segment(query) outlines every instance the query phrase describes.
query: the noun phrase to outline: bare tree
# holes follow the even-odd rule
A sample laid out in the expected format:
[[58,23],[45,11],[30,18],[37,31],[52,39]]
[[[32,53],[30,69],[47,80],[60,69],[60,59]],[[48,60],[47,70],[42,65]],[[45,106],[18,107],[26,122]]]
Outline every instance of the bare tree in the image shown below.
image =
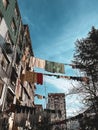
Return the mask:
[[[79,88],[83,93],[85,96],[84,100],[83,100],[86,105],[92,107],[95,113],[96,113],[97,118],[98,120],[98,29],[95,29],[95,27],[92,27],[91,31],[89,32],[87,37],[85,38],[80,39],[82,40],[77,40],[75,44],[75,50],[73,64],[76,66],[73,66],[81,71],[79,72],[83,72],[84,75],[89,78],[89,82],[85,83],[87,82],[80,82],[80,88]],[[76,89],[77,94],[79,92],[81,92],[76,88],[74,90]],[[97,129],[97,126],[96,127]]]

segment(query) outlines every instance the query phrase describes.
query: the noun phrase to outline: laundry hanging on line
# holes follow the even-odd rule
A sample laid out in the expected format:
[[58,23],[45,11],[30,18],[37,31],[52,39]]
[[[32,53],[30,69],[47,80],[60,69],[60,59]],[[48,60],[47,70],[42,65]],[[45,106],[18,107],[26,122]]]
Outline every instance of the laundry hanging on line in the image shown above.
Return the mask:
[[47,60],[39,59],[41,58],[30,57],[30,62],[29,67],[33,67],[34,68],[35,67],[45,69],[47,71],[54,73],[65,73],[64,64],[56,62],[52,62]]
[[33,95],[36,96],[37,96],[38,99],[44,99],[46,97],[38,94]]
[[22,82],[27,81],[27,82],[41,84],[42,86],[43,82],[43,74],[41,73],[39,73],[28,71],[27,70],[25,74],[21,74],[20,78]]

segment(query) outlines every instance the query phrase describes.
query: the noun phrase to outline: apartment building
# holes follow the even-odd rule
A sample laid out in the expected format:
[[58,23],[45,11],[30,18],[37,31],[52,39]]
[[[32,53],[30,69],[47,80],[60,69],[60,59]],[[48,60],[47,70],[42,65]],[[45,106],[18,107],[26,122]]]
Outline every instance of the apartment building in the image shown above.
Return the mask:
[[1,0],[0,3],[0,108],[1,112],[0,117],[0,128],[1,130],[7,127],[8,127],[8,120],[10,116],[10,114],[5,112],[9,109],[10,106],[13,102],[15,94],[16,81],[18,76],[16,65],[17,65],[16,58],[16,47],[17,41],[20,25],[21,18],[19,12],[16,0]]
[[22,76],[28,71],[29,72],[33,69],[29,67],[30,56],[33,56],[33,52],[32,49],[30,36],[29,32],[29,28],[28,25],[23,25],[22,28],[24,33],[22,33],[23,35],[23,37],[21,38],[19,34],[19,38],[18,40],[21,41],[20,39],[23,39],[23,43],[21,45],[19,41],[20,47],[19,45],[18,50],[21,50],[22,54],[21,61],[20,60],[20,65],[18,66],[19,70],[18,77],[17,81],[15,95],[16,93],[15,99],[14,97],[14,102],[15,106],[20,110],[18,111],[16,111],[14,115],[15,118],[14,123],[14,128],[18,127],[18,129],[20,129],[27,126],[25,125],[28,124],[28,127],[32,127],[30,125],[30,120],[33,115],[31,114],[34,114],[35,109],[34,104],[34,95],[35,87],[34,83],[30,82],[29,82],[26,80],[22,80]]
[[[65,98],[65,94],[63,93],[50,93],[49,92],[48,97],[47,109],[54,110],[56,111],[53,113],[51,113],[51,123],[53,123],[65,120],[66,118],[66,107]],[[64,124],[54,125],[53,129],[57,129],[55,128],[60,129],[65,129],[66,130],[66,121]],[[58,113],[59,109],[61,112],[62,113]]]
[[[33,69],[29,67],[29,64],[30,56],[33,56],[32,45],[30,37],[29,29],[28,25],[23,25],[21,18],[21,17],[18,6],[17,0],[0,0],[0,130],[6,129],[6,128],[10,130],[15,129],[20,129],[25,126],[28,121],[29,126],[27,127],[30,127],[30,123],[29,118],[30,118],[30,114],[34,114],[35,109],[34,106],[34,95],[35,87],[34,83],[31,83],[27,81],[21,81],[21,74],[31,70]],[[26,58],[23,60],[24,56]]]

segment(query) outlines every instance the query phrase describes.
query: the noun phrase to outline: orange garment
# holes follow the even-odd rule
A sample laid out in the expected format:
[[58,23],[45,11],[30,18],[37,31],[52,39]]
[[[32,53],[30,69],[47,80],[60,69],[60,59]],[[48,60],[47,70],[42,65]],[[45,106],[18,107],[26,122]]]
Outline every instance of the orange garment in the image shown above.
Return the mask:
[[20,77],[22,82],[26,81],[31,83],[35,83],[36,81],[36,77],[34,72],[26,71],[26,73],[25,74],[21,74],[21,76]]

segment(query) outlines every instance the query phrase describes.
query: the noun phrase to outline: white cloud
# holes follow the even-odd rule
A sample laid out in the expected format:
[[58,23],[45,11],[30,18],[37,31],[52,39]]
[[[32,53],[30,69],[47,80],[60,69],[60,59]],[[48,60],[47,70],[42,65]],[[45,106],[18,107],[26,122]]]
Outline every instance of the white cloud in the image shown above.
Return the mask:
[[45,82],[49,83],[50,84],[51,83],[54,87],[55,85],[55,88],[60,90],[62,92],[67,93],[71,90],[69,89],[72,89],[74,84],[74,86],[77,86],[77,82],[72,80],[60,78],[57,78],[53,76],[52,77],[48,76],[45,76],[44,78]]
[[66,106],[67,116],[72,116],[76,115],[80,112],[84,105],[81,103],[82,98],[80,94],[79,92],[79,94],[71,95],[67,96],[66,99]]

